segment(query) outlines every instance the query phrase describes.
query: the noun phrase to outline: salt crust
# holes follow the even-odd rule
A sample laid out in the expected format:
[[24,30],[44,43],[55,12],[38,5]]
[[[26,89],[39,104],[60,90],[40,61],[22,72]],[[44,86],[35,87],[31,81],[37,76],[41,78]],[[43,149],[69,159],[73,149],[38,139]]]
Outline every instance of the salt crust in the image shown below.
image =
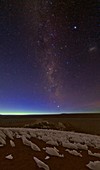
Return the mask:
[[44,151],[50,155],[60,157],[64,157],[63,153],[62,156],[60,153],[59,155],[59,150],[58,149],[54,147],[55,148],[49,147],[47,147],[42,149],[46,150]]
[[100,170],[100,161],[93,161],[95,162],[90,161],[89,164],[86,165],[89,169],[94,170]]
[[10,145],[13,147],[15,147],[15,145],[14,141],[10,140]]
[[71,150],[67,149],[64,151],[66,151],[71,154],[77,156],[82,157],[82,155],[78,152],[75,150]]
[[10,155],[8,155],[4,158],[11,160],[13,159],[13,157],[10,153]]
[[[18,137],[22,138],[23,143],[26,145],[30,146],[34,148],[33,145],[35,146],[28,138],[34,137],[39,139],[42,140],[48,144],[54,145],[56,146],[60,145],[66,148],[71,149],[75,149],[75,150],[79,149],[88,150],[88,147],[92,146],[92,147],[100,149],[100,136],[95,135],[85,134],[73,132],[62,131],[54,130],[35,129],[21,128],[0,128],[0,144],[6,145],[6,139],[5,135],[8,136],[12,141],[14,138],[14,137],[18,138]],[[39,150],[39,148],[37,147],[38,149],[35,150]]]
[[100,158],[100,153],[92,153],[89,149],[88,151],[88,155],[93,156]]
[[[6,145],[6,137],[10,138],[10,145],[13,147],[15,147],[14,138],[21,138],[24,145],[30,146],[33,150],[37,151],[41,151],[39,147],[35,144],[30,141],[31,137],[36,138],[37,138],[40,140],[42,140],[48,144],[55,146],[59,146],[59,145],[64,147],[67,148],[66,151],[73,155],[82,157],[82,155],[77,150],[88,150],[88,153],[90,156],[94,156],[100,158],[100,153],[93,153],[89,150],[88,149],[88,147],[92,147],[95,148],[100,149],[100,136],[95,135],[85,134],[73,132],[64,131],[40,129],[16,128],[0,128],[0,147],[4,147],[2,146]],[[54,147],[45,147],[47,148],[43,148],[47,154],[48,154],[53,156],[64,157],[64,155],[60,154],[58,149]],[[95,162],[90,161],[89,164],[86,165],[89,169],[94,170],[100,170],[100,161],[93,161]],[[48,170],[50,169],[48,165],[47,165],[36,157],[34,157],[35,162],[36,162],[38,167],[41,168],[45,169],[43,170]],[[4,157],[7,159],[13,159],[13,157],[11,154]],[[49,159],[50,157],[48,156],[44,159]],[[69,150],[70,149],[72,150]]]
[[49,166],[47,165],[43,162],[37,158],[35,157],[32,158],[34,159],[36,163],[39,168],[43,168],[45,170],[50,170]]

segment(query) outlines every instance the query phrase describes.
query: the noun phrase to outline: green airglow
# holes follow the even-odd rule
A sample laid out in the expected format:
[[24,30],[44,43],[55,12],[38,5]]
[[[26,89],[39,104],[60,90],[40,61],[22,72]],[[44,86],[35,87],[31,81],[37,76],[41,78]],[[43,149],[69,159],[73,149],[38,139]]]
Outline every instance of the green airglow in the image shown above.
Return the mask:
[[60,114],[58,113],[52,113],[51,111],[51,113],[37,112],[3,112],[5,113],[0,113],[0,115],[43,115],[47,114],[45,115],[56,114]]
[[80,111],[81,112],[77,111],[79,112],[74,111],[76,112],[1,112],[0,115],[49,115],[62,114],[80,114],[85,113],[83,114],[87,113],[85,114],[90,113],[100,113],[100,112],[96,112],[98,111],[95,112],[91,111],[92,112],[86,111],[88,112],[84,111],[86,112],[82,111],[84,112]]

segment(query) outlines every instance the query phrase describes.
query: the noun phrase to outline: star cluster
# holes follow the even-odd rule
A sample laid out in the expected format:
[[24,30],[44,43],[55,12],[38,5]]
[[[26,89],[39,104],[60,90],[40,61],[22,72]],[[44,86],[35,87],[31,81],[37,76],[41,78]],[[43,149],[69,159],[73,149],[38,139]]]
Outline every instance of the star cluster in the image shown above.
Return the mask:
[[62,112],[87,111],[91,112],[94,111],[99,112],[100,110],[100,48],[99,50],[100,42],[99,5],[97,1],[93,0],[89,1],[83,0],[84,1],[74,0],[54,0],[30,0],[26,1],[8,0],[2,0],[0,3],[0,64],[0,111],[5,111],[14,112],[18,111],[29,112]]

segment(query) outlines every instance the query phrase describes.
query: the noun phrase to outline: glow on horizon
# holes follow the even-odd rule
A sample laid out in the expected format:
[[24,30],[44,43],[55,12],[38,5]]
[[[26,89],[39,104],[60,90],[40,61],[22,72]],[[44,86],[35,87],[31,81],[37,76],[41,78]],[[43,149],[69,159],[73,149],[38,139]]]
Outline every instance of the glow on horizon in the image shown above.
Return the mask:
[[53,112],[50,113],[46,112],[3,112],[5,113],[0,113],[0,115],[47,115],[50,114],[48,115],[53,114],[59,114],[61,113]]
[[66,113],[64,114],[68,114],[72,113],[70,114],[75,113],[79,113],[77,112],[3,112],[5,113],[0,113],[0,115],[50,115],[59,114]]
[[[93,111],[91,112],[87,111],[83,112],[85,111],[81,112],[83,111],[78,112],[80,111],[75,112],[77,111],[72,112],[74,111],[70,112],[72,111],[68,112],[1,112],[0,115],[47,115],[60,114],[73,114],[78,113],[76,114],[87,113],[94,113]],[[100,113],[100,112],[94,112],[96,113]]]

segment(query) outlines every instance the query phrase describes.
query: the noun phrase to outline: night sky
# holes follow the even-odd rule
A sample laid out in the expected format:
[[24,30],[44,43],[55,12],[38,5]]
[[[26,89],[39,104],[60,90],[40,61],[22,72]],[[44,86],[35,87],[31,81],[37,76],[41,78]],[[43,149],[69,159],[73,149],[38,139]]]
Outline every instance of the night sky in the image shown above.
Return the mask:
[[99,11],[100,13],[99,3],[95,0],[19,0],[0,0],[0,112],[28,112],[37,113],[35,112],[43,113],[47,112],[51,113],[68,112],[100,112],[100,30],[100,22]]

